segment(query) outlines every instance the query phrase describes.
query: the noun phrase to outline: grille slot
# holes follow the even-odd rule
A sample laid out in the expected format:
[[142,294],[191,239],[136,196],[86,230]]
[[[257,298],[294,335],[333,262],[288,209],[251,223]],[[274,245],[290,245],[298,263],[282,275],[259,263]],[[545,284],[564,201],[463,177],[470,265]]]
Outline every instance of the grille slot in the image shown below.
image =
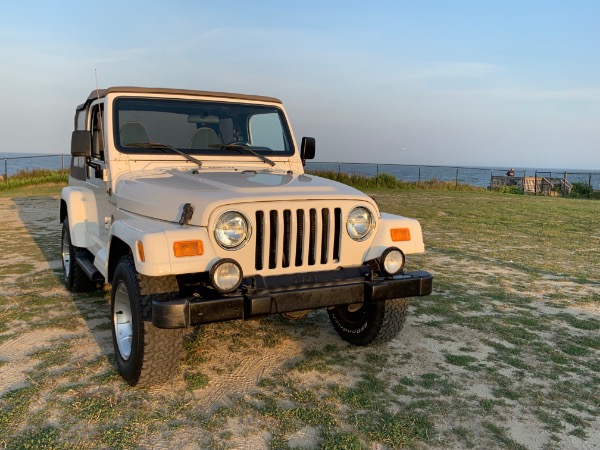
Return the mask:
[[302,266],[303,260],[304,231],[305,230],[304,217],[305,217],[304,210],[297,210],[296,214],[297,218],[297,228],[296,247],[296,251],[295,266],[297,267]]
[[261,211],[256,211],[256,229],[257,227],[256,237],[255,265],[256,270],[263,270],[264,239],[264,213]]
[[290,252],[292,231],[291,228],[292,227],[291,220],[291,211],[286,209],[283,213],[284,225],[283,248],[283,256],[282,267],[290,267]]
[[312,208],[307,210],[302,209],[294,210],[290,209],[261,211],[256,211],[256,243],[255,266],[257,270],[321,265],[338,261],[340,257],[342,226],[342,213],[341,208]]
[[278,224],[278,213],[275,209],[270,212],[270,219],[269,228],[270,226],[269,234],[270,238],[269,249],[269,268],[272,269],[276,268],[276,264],[278,244],[277,240]]
[[333,246],[333,260],[340,260],[340,246],[341,224],[341,208],[335,208],[335,222],[334,237],[335,235]]
[[309,214],[309,241],[308,245],[309,245],[308,265],[315,265],[316,256],[315,258],[316,248],[315,250],[316,244],[317,233],[316,226],[317,228],[316,219],[316,209],[310,209]]
[[329,209],[322,209],[321,213],[322,217],[321,216],[322,221],[321,234],[321,264],[327,263],[328,249],[329,225]]

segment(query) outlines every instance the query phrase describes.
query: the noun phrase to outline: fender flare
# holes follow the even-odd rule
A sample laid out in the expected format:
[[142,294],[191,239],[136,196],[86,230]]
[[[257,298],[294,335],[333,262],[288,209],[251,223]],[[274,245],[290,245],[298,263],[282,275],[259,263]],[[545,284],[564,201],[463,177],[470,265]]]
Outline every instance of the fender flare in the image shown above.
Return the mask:
[[[117,220],[112,224],[108,250],[109,278],[113,266],[126,251],[132,253],[137,272],[147,276],[165,276],[208,271],[219,258],[212,246],[205,227],[181,227],[176,224],[161,224],[154,220],[147,220],[140,218],[122,220]],[[174,257],[173,246],[175,241],[188,241],[191,240],[200,240],[204,243],[202,255],[179,258]],[[144,259],[140,254],[140,247],[143,247]],[[117,242],[121,242],[117,246],[113,245]]]
[[[413,219],[386,213],[382,213],[378,226],[377,232],[364,259],[365,261],[379,257],[385,249],[391,246],[398,247],[406,254],[423,253],[425,250],[423,240],[421,225],[416,219]],[[410,240],[406,241],[394,242],[391,237],[390,230],[393,228],[408,228],[410,231]]]
[[65,217],[68,217],[70,235],[72,244],[77,247],[87,248],[86,229],[86,209],[85,205],[86,193],[86,189],[79,187],[64,187],[61,192],[60,221],[63,222]]
[[[171,274],[168,242],[164,232],[160,230],[148,230],[141,226],[141,221],[118,221],[114,222],[111,228],[111,234],[109,238],[108,260],[114,263],[122,256],[123,251],[119,252],[122,254],[115,255],[113,245],[115,238],[125,244],[130,250],[133,256],[136,269],[140,274],[154,276]],[[144,243],[144,250],[147,260],[152,261],[152,264],[142,260],[138,250],[138,242]]]

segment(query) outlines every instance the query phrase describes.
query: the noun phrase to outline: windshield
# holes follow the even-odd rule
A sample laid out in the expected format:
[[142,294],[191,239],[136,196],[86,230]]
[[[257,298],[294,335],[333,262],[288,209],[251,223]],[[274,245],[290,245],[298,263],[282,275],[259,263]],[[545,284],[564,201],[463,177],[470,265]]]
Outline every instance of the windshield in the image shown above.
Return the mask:
[[[133,98],[122,98],[115,99],[114,114],[114,141],[118,150],[124,153],[141,154],[154,154],[170,152],[169,147],[173,147],[186,153],[212,155],[226,155],[230,157],[237,152],[225,151],[223,146],[233,144],[241,145],[261,155],[280,156],[291,156],[294,151],[290,133],[284,116],[281,110],[273,106],[240,104],[224,102],[163,99]],[[140,145],[148,142],[148,146]],[[236,153],[241,156],[246,153]]]

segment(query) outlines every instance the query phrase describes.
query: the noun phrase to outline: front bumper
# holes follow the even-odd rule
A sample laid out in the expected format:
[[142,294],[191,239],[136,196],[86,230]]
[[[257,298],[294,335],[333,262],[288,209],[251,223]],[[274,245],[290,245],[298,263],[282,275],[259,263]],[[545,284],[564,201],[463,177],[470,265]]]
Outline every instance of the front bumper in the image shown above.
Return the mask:
[[432,275],[424,271],[414,271],[386,278],[374,278],[368,265],[354,268],[342,268],[337,270],[267,277],[255,276],[245,278],[240,289],[236,292],[216,298],[187,297],[165,302],[153,301],[152,320],[155,327],[162,328],[180,328],[207,323],[239,319],[246,319],[275,314],[363,302],[368,303],[383,301],[388,299],[430,295],[432,291]]

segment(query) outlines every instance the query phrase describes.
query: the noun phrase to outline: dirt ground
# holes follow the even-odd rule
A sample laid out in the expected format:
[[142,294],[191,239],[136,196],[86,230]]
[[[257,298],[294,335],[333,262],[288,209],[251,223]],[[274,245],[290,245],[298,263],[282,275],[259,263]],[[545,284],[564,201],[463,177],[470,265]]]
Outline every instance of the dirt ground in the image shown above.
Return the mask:
[[[455,448],[600,449],[599,342],[600,305],[598,301],[566,301],[568,297],[600,299],[600,284],[539,274],[485,260],[473,261],[433,248],[410,264],[433,272],[437,279],[435,296],[413,300],[405,328],[392,343],[372,348],[354,348],[339,338],[322,310],[296,322],[277,317],[255,321],[212,324],[189,333],[180,375],[167,385],[144,391],[127,387],[115,371],[107,292],[74,296],[62,287],[57,195],[0,198],[0,433],[0,444],[15,448],[144,448],[148,449],[245,448]],[[461,280],[444,276],[449,266]]]

